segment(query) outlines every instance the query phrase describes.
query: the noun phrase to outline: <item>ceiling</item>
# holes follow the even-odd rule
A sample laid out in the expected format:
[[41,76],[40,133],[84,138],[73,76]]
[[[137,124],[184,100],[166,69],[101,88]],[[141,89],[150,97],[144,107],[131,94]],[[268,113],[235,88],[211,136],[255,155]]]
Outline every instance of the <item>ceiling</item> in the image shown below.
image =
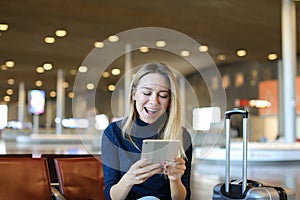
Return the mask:
[[[75,76],[70,74],[71,70],[77,69],[94,47],[94,42],[106,40],[108,36],[136,28],[145,27],[159,27],[171,29],[180,32],[209,47],[208,53],[218,66],[226,63],[256,61],[267,61],[268,53],[276,53],[281,57],[281,0],[255,0],[247,1],[225,0],[150,0],[129,1],[119,0],[112,0],[108,1],[100,0],[13,0],[6,1],[2,0],[0,4],[0,23],[5,23],[9,25],[8,31],[1,32],[0,41],[0,65],[4,64],[8,60],[15,60],[15,66],[6,70],[0,70],[0,103],[8,88],[16,90],[11,96],[12,102],[17,100],[18,83],[24,82],[26,90],[38,88],[33,84],[37,80],[43,80],[43,86],[39,89],[44,89],[47,93],[51,90],[55,90],[56,84],[57,69],[63,69],[66,81],[71,83],[67,91],[71,91]],[[53,36],[56,29],[65,29],[69,34],[65,37],[56,39],[55,44],[47,44],[43,41],[45,36]],[[41,66],[48,61],[54,65],[52,70],[40,75],[36,71],[36,67]],[[297,26],[300,27],[300,2],[296,2],[297,16]],[[248,54],[244,57],[235,56],[238,49],[246,49]],[[299,53],[300,41],[300,32],[298,27],[297,34],[297,48]],[[7,85],[7,78],[14,78],[16,81],[14,85]],[[120,59],[113,66],[123,68],[116,65],[124,65],[124,59]],[[226,55],[226,60],[220,61],[216,58],[220,54]],[[134,58],[143,57],[141,53],[135,52]],[[110,82],[115,81],[110,78]]]

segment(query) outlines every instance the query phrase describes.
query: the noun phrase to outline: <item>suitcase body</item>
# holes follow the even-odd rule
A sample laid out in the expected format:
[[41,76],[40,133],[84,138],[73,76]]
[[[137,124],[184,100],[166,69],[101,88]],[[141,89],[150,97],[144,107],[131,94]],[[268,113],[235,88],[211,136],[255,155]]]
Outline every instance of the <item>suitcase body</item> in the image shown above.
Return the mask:
[[[240,200],[296,200],[295,194],[294,191],[289,188],[280,187],[276,187],[259,185],[252,185],[248,183],[248,187],[244,193],[240,193],[240,191],[236,191],[236,193],[232,192],[228,195],[225,191],[225,184],[223,183],[224,184],[219,184],[214,187],[214,189],[213,200],[233,200],[231,199]],[[240,187],[236,186],[237,188],[241,188],[241,184]]]
[[[213,190],[213,200],[233,200],[231,199],[240,200],[296,200],[296,196],[294,191],[289,188],[265,185],[259,182],[247,179],[247,147],[248,141],[247,126],[248,112],[244,110],[234,109],[225,113],[226,117],[226,122],[225,126],[226,130],[226,162],[225,179],[225,183],[221,183],[216,185]],[[236,114],[240,114],[243,118],[243,163],[242,180],[230,180],[230,134],[229,136],[230,128],[230,117]]]

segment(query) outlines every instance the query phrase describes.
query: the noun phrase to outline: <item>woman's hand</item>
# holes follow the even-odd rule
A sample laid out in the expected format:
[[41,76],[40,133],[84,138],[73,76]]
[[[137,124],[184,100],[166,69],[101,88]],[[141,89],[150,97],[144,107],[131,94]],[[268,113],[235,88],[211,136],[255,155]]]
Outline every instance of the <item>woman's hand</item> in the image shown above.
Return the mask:
[[142,159],[144,160],[140,160],[133,164],[125,175],[124,176],[126,177],[124,177],[128,186],[132,186],[136,184],[140,184],[144,182],[149,178],[155,174],[162,173],[163,168],[162,164],[158,163],[155,164],[149,163],[150,162],[146,159]]
[[184,159],[179,157],[180,158],[175,158],[173,162],[165,162],[164,167],[164,174],[168,175],[168,177],[170,181],[174,181],[181,178],[185,171],[186,170],[185,161]]

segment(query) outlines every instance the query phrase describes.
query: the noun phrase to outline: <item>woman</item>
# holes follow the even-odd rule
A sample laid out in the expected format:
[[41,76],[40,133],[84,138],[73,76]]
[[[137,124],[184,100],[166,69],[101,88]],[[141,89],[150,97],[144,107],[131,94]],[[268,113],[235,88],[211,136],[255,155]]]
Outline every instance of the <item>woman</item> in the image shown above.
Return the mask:
[[[129,111],[128,116],[124,119],[110,124],[104,132],[102,143],[102,158],[104,174],[105,192],[106,199],[136,199],[148,197],[154,199],[190,199],[190,179],[192,152],[191,138],[186,129],[181,127],[181,110],[179,102],[178,89],[174,75],[168,67],[164,64],[150,63],[142,67],[136,74],[130,86]],[[173,162],[155,163],[150,163],[146,160],[140,160],[143,139],[162,139],[181,140],[180,154]]]

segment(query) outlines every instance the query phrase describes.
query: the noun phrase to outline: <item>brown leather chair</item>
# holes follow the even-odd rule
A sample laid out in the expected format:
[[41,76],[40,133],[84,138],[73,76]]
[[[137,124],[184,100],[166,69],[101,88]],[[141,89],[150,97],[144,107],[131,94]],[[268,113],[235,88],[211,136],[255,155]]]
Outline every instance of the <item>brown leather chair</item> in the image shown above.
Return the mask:
[[98,154],[63,154],[55,154],[48,153],[44,154],[41,154],[41,158],[46,158],[47,160],[48,167],[50,176],[50,180],[53,187],[54,186],[58,185],[57,171],[56,170],[54,159],[59,158],[71,158],[84,157],[88,157],[101,156]]
[[52,195],[52,190],[50,184],[49,171],[48,173],[47,163],[46,159],[42,158],[14,158],[10,157],[4,158],[3,156],[0,160],[0,199],[15,200],[31,200],[35,199],[42,200],[51,200],[53,196]]
[[57,173],[58,177],[59,185],[60,190],[66,199],[71,200],[80,200],[84,199],[95,200],[105,200],[104,193],[104,179],[101,158],[99,157],[81,157],[79,158],[60,158],[54,159]]

